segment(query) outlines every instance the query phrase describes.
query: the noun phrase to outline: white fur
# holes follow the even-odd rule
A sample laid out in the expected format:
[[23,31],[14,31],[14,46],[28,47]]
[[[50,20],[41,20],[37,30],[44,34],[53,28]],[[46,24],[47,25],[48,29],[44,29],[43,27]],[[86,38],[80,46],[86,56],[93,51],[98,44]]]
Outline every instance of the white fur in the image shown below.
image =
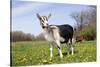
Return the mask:
[[[58,27],[54,26],[49,27],[51,28],[43,29],[44,33],[43,31],[45,39],[51,43],[56,43],[59,48],[60,46],[60,41],[63,40],[61,41],[65,40],[61,37],[60,36]],[[53,54],[52,51],[53,49],[51,44],[50,47],[51,45],[50,50],[50,55],[52,58]],[[61,59],[63,56],[61,49],[58,48]],[[51,30],[52,30],[52,31],[51,32]]]

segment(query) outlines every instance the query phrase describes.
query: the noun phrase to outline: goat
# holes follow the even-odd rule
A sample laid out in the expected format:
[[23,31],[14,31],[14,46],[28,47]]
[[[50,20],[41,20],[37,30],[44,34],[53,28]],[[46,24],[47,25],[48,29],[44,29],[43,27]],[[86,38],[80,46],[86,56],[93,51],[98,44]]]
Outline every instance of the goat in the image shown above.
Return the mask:
[[[51,14],[48,15],[50,16],[40,16],[37,12],[37,18],[39,19],[41,27],[42,27],[44,36],[47,41],[49,42],[50,46],[50,57],[53,57],[53,51],[52,53],[53,49],[53,45],[55,45],[55,43],[58,48],[59,52],[61,58],[63,58],[63,54],[62,53],[60,44],[63,43],[67,43],[65,44],[70,43],[68,45],[70,49],[71,47],[71,54],[73,55],[74,52],[73,49],[74,51],[72,43],[73,33],[73,27],[67,24],[59,25],[50,25],[48,24],[48,20],[51,16]],[[69,52],[68,53],[69,55]]]

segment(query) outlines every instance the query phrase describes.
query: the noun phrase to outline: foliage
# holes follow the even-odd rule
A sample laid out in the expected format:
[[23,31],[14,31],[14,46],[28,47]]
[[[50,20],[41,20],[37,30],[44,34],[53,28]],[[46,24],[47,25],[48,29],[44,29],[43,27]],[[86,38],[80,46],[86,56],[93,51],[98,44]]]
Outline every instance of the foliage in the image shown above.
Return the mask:
[[92,40],[96,39],[96,6],[90,6],[88,7],[89,9],[88,10],[84,10],[79,12],[75,12],[71,14],[71,16],[76,22],[75,27],[75,31],[74,29],[76,38],[78,37],[82,37],[86,40]]
[[42,33],[38,34],[40,35],[34,36],[34,35],[29,33],[25,33],[21,31],[12,31],[14,32],[10,32],[10,40],[11,42],[24,41],[44,41],[45,39]]
[[49,53],[49,47],[47,42],[43,41],[37,41],[27,42],[23,41],[25,42],[12,42],[11,46],[12,48],[11,55],[12,53],[12,66],[19,66],[34,65],[38,65],[53,64],[60,64],[64,63],[62,64],[69,63],[73,63],[88,62],[92,62],[96,61],[96,42],[94,41],[87,41],[80,43],[76,43],[74,47],[75,49],[74,53],[76,53],[72,56],[73,55],[67,55],[67,50],[66,52],[67,48],[65,44],[63,44],[61,45],[63,54],[64,55],[63,59],[60,59],[58,52],[58,50],[56,46],[55,45],[53,52],[54,50],[54,57],[52,58],[50,58]]
[[76,37],[80,37],[79,36],[83,37],[83,39],[88,40],[86,41],[91,40],[95,40],[96,38],[96,29],[92,27],[88,26],[90,27],[86,27],[82,29],[82,30],[77,32]]
[[43,33],[41,33],[35,37],[35,40],[38,41],[45,41],[45,39]]
[[22,41],[31,41],[35,38],[34,35],[33,35],[29,33],[25,33],[21,31],[13,31],[15,32],[10,32],[10,40],[11,42]]

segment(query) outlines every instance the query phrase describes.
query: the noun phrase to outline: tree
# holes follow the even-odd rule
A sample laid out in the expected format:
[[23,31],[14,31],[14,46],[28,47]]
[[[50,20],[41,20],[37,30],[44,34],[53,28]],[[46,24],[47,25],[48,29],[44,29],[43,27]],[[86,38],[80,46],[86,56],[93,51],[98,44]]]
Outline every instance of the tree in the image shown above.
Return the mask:
[[29,33],[25,33],[21,31],[13,31],[15,32],[10,32],[10,40],[11,42],[22,41],[30,41],[35,40],[35,36]]
[[36,35],[36,40],[40,40],[44,41],[45,39],[43,34],[41,32],[37,37]]
[[76,28],[75,33],[76,37],[80,37],[78,36],[83,37],[87,40],[91,40],[96,39],[96,7],[94,6],[87,6],[90,8],[88,10],[77,12],[71,13],[71,15],[70,16],[76,21],[75,30]]

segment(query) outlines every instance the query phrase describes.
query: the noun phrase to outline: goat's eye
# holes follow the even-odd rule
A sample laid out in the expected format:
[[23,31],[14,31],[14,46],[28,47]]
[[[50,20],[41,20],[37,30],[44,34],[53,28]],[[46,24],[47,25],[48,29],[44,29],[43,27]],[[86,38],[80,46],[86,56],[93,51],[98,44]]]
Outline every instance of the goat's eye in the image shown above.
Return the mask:
[[43,22],[44,22],[44,20],[40,20]]

